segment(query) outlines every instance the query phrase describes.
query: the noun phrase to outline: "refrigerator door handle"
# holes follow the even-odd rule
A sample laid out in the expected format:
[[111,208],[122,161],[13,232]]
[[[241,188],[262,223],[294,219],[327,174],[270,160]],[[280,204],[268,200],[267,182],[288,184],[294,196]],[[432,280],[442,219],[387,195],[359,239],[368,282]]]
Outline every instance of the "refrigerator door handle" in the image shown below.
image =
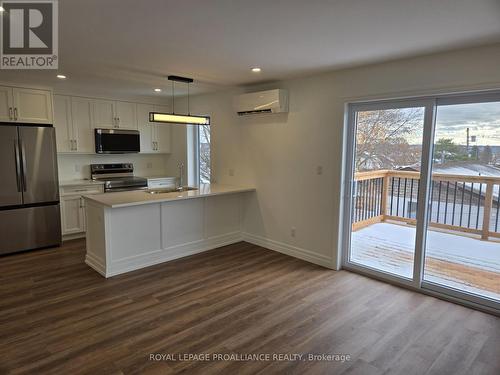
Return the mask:
[[20,158],[19,145],[18,140],[14,140],[15,161],[16,163],[16,177],[17,187],[17,191],[20,192],[22,191],[21,186],[21,165]]
[[25,192],[27,191],[26,182],[26,172],[27,166],[26,159],[26,155],[24,143],[21,139],[20,141],[21,149],[22,170],[22,181],[23,191]]

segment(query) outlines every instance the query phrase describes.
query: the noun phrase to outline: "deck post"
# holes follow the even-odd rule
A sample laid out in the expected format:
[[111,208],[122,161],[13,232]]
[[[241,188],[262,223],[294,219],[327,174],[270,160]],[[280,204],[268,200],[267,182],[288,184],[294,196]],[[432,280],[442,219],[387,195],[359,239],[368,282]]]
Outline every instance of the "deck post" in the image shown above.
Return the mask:
[[493,182],[487,182],[486,195],[485,193],[484,207],[483,216],[482,233],[481,238],[484,240],[488,240],[489,236],[490,223],[491,211],[493,203]]
[[382,221],[385,221],[385,219],[387,215],[387,203],[388,189],[390,176],[389,178],[389,172],[386,172],[383,178],[382,194],[381,201],[380,213],[382,217]]

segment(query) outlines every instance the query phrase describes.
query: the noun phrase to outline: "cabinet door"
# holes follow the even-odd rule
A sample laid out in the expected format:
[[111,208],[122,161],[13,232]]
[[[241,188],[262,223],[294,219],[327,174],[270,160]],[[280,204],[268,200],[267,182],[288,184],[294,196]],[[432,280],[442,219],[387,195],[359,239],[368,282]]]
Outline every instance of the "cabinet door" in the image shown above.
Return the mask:
[[35,123],[51,124],[53,121],[52,96],[51,92],[46,90],[42,90],[22,88],[13,88],[14,115],[16,122]]
[[74,151],[75,145],[72,129],[71,97],[60,95],[54,95],[54,126],[56,133],[56,144],[57,152],[69,152]]
[[78,152],[85,153],[91,153],[95,152],[94,139],[94,133],[92,125],[92,100],[78,97],[72,97],[71,104],[72,102],[73,130],[75,135],[74,137],[76,141],[76,148]]
[[94,121],[93,128],[112,128],[118,126],[116,121],[115,110],[115,103],[114,101],[95,99],[92,104],[93,108],[93,117]]
[[61,197],[61,211],[62,235],[70,234],[85,232],[85,214],[83,204],[83,198],[78,195],[74,196]]
[[12,88],[10,87],[0,86],[0,122],[9,122],[13,121],[13,115]]
[[118,101],[115,103],[117,123],[120,128],[129,129],[137,129],[136,103]]
[[[156,152],[163,153],[171,153],[171,129],[172,125],[168,124],[154,123],[154,139],[156,142],[157,147],[156,148]],[[169,113],[169,108],[165,106],[155,106],[155,111],[165,113]]]
[[149,112],[154,111],[154,106],[146,104],[137,104],[137,119],[138,129],[140,133],[140,147],[141,153],[150,153],[154,152],[153,137],[153,131],[155,124],[149,122]]

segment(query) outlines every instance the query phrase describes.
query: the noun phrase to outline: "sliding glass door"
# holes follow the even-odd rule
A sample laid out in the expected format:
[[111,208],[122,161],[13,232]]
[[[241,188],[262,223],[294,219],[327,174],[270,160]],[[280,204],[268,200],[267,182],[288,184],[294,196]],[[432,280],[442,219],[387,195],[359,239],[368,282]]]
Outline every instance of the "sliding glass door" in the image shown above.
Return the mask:
[[425,254],[424,286],[436,289],[440,287],[449,293],[462,293],[475,300],[480,298],[486,301],[500,301],[500,225],[499,220],[500,192],[500,101],[490,101],[472,96],[464,98],[452,98],[438,101],[433,149],[432,182],[429,193],[429,207]]
[[349,232],[349,249],[346,260],[351,266],[409,282],[414,280],[417,208],[419,200],[424,130],[429,117],[426,113],[432,110],[432,103],[428,101],[400,101],[400,102],[365,104],[352,106],[351,115],[353,146],[351,197],[349,204],[350,217]]
[[464,97],[459,96],[349,104],[346,185],[343,266],[347,268],[418,288],[423,288],[495,309],[499,309],[500,295],[500,96],[490,94]]

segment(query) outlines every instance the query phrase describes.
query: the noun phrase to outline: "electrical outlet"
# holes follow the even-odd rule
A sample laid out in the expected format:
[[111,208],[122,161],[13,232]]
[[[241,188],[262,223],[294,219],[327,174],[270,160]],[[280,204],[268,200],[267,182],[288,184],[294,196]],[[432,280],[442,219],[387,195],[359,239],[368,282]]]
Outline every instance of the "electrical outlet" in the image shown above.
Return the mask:
[[317,175],[322,175],[323,173],[323,167],[320,165],[316,167],[316,171]]
[[290,233],[291,237],[295,237],[296,235],[296,228],[294,227],[292,227],[290,231]]
[[235,174],[235,173],[234,169],[229,169],[228,174],[229,172],[229,176],[234,176]]
[[150,169],[153,167],[153,163],[152,162],[148,162],[147,164],[147,168]]

